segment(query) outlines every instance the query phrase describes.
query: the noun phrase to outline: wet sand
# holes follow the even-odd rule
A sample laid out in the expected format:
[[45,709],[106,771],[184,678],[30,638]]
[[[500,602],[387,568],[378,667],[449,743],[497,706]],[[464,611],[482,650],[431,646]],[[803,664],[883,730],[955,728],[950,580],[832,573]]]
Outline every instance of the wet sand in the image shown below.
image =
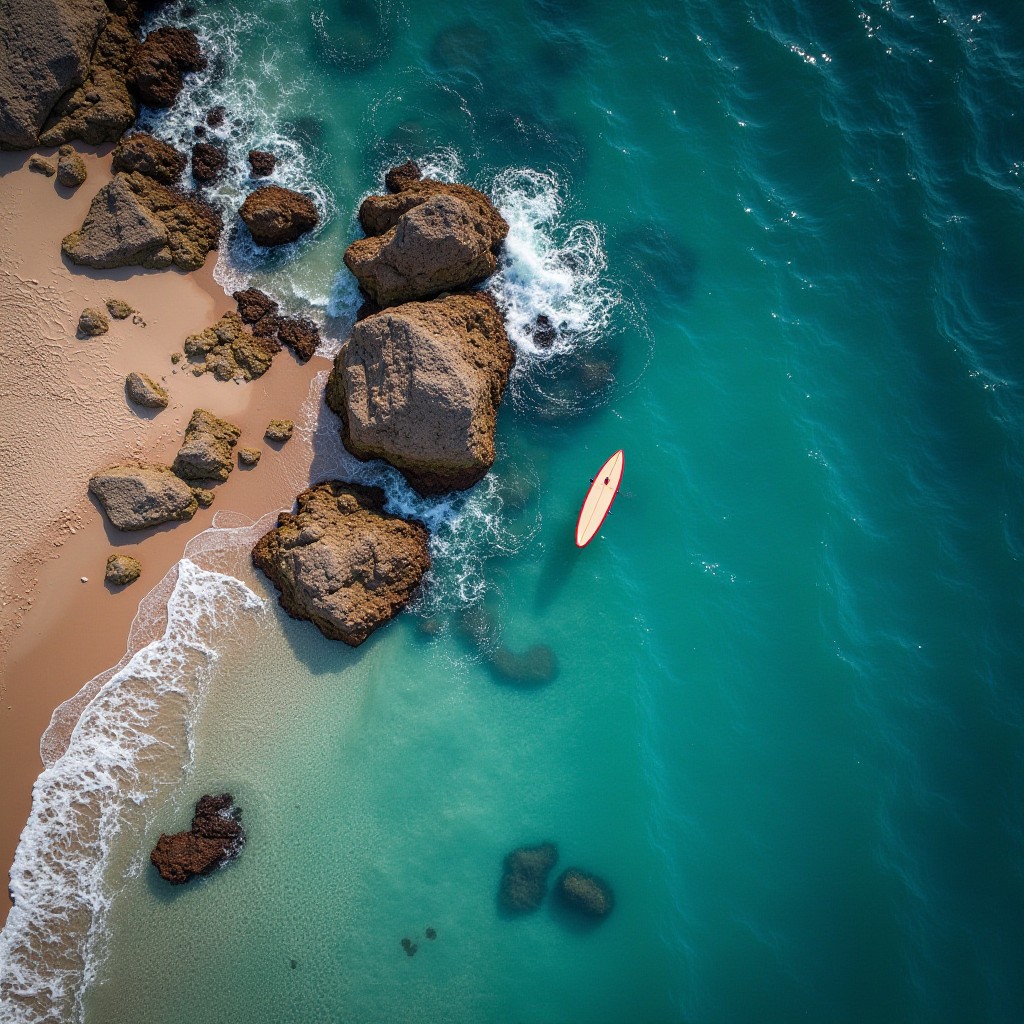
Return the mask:
[[[187,540],[210,526],[217,511],[236,511],[254,519],[275,508],[290,507],[296,490],[307,477],[313,449],[298,435],[283,446],[266,442],[262,435],[270,418],[299,420],[313,380],[330,362],[316,357],[302,366],[286,349],[262,378],[243,385],[192,375],[182,363],[176,373],[169,354],[182,350],[185,337],[209,325],[233,304],[212,278],[217,253],[211,253],[204,268],[193,274],[132,268],[96,272],[65,263],[60,254],[60,238],[80,225],[93,195],[109,178],[109,145],[97,153],[82,146],[90,177],[76,194],[27,169],[29,153],[0,153],[0,313],[6,321],[0,335],[0,524],[5,540],[0,557],[0,659],[0,778],[0,865],[5,876],[30,809],[32,784],[42,769],[38,744],[55,708],[123,656],[129,629],[141,599],[180,558]],[[226,483],[214,485],[215,503],[189,521],[128,534],[113,530],[86,489],[89,476],[99,468],[130,456],[170,464],[195,407],[205,408],[242,428],[239,445],[262,449],[259,465],[235,469]],[[110,296],[126,300],[146,324],[112,320],[110,333],[89,339],[76,336],[80,310]],[[164,382],[172,398],[167,410],[144,410],[129,404],[124,393],[124,377],[136,369]],[[113,550],[133,554],[143,563],[143,577],[126,588],[107,587],[103,580],[106,558]]]

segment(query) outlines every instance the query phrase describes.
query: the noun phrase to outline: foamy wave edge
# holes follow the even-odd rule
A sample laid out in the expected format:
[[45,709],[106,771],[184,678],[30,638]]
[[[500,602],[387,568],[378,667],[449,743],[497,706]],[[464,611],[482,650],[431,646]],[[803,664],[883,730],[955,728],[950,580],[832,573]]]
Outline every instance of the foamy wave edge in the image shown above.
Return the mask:
[[118,665],[94,678],[76,696],[56,710],[41,744],[45,767],[33,787],[32,810],[20,840],[11,874],[11,893],[15,903],[0,934],[0,1018],[12,1024],[35,1024],[42,1021],[82,1021],[85,995],[105,955],[105,921],[115,894],[105,877],[109,854],[122,825],[122,810],[129,802],[141,807],[166,786],[179,784],[194,760],[193,729],[205,697],[217,651],[208,638],[227,635],[243,615],[263,612],[267,603],[238,578],[197,564],[246,552],[277,515],[275,511],[255,523],[232,526],[217,525],[189,541],[184,556],[140,603],[126,654]]

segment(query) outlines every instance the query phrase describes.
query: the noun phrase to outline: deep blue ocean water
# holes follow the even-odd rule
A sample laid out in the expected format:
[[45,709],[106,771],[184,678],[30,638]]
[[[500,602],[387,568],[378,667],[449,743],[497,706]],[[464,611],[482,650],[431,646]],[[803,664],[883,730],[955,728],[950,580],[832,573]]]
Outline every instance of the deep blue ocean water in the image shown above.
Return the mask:
[[[1024,1016],[1024,8],[1018,3],[649,0],[632,6],[593,0],[199,2],[161,17],[197,28],[214,60],[153,130],[177,140],[216,102],[229,109],[222,135],[237,159],[265,145],[283,156],[279,180],[315,194],[326,219],[316,236],[271,257],[235,236],[217,270],[227,289],[250,280],[320,317],[329,336],[343,338],[356,299],[341,262],[359,202],[404,158],[492,193],[512,225],[506,265],[495,282],[520,358],[499,419],[495,470],[467,499],[415,505],[435,526],[435,575],[420,605],[353,652],[269,606],[208,638],[218,650],[189,734],[195,753],[107,850],[109,910],[82,1005],[86,1022],[708,1022],[1019,1022]],[[616,890],[609,920],[586,929],[548,903],[537,914],[510,920],[496,903],[502,858],[515,846],[549,839],[559,844],[560,864],[597,872]],[[182,828],[199,793],[234,792],[251,838],[239,861],[186,889],[170,891],[144,862],[156,834]],[[597,542],[577,553],[571,531],[590,476],[619,447],[627,458],[622,490]],[[530,686],[493,670],[493,650],[525,651],[547,644],[558,666],[553,680]],[[563,326],[553,351],[537,352],[527,328],[541,311]],[[239,174],[219,186],[220,202],[236,208],[248,186]],[[317,433],[328,467],[332,422]],[[389,476],[395,506],[412,498]]]

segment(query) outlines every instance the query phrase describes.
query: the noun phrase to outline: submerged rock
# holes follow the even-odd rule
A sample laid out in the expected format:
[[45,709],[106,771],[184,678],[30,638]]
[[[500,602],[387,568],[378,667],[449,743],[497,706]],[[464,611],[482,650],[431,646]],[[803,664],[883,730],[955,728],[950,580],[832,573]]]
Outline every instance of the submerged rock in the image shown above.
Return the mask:
[[272,174],[276,165],[276,158],[274,154],[268,152],[252,150],[248,154],[248,159],[251,169],[251,177],[265,177]]
[[192,174],[196,181],[207,183],[214,181],[221,176],[228,166],[228,158],[225,150],[207,143],[201,142],[192,146]]
[[494,461],[494,432],[497,412],[515,356],[498,312],[487,296],[476,293],[449,296],[426,303],[409,303],[357,322],[335,360],[325,393],[326,404],[342,419],[342,442],[360,460],[382,458],[398,468],[421,496],[471,487],[484,476]]
[[268,440],[281,443],[287,442],[292,436],[294,427],[293,421],[272,419],[268,425],[265,431],[264,437]]
[[111,524],[122,531],[134,531],[169,522],[190,520],[197,510],[198,504],[191,488],[166,466],[141,462],[132,462],[109,467],[94,475],[89,482],[88,489],[100,502]]
[[548,842],[536,846],[519,848],[511,852],[505,859],[499,894],[502,906],[508,911],[515,913],[526,913],[534,911],[540,906],[546,894],[548,875],[558,859],[558,852],[555,843]]
[[280,343],[272,336],[260,335],[246,331],[240,316],[235,311],[228,311],[219,321],[199,334],[187,337],[184,344],[185,353],[191,359],[203,359],[203,365],[192,368],[194,373],[211,372],[219,381],[239,378],[251,381],[264,373],[271,367],[274,356],[280,351]]
[[131,556],[123,554],[112,554],[107,558],[105,573],[105,583],[121,586],[125,586],[134,582],[140,577],[142,569],[141,561]]
[[257,245],[267,247],[290,243],[317,226],[319,222],[319,215],[312,201],[305,195],[279,186],[269,185],[250,193],[239,210],[239,215],[250,231]]
[[292,617],[312,621],[325,636],[358,647],[373,631],[389,622],[410,600],[430,566],[427,529],[421,524],[384,512],[385,496],[383,490],[335,480],[318,484],[297,496],[297,513],[281,513],[277,527],[265,535],[253,549],[253,563],[266,574],[280,592],[280,604]]
[[135,404],[149,408],[166,408],[169,400],[168,392],[163,386],[155,382],[147,375],[136,372],[132,372],[127,376],[125,385],[128,398]]
[[614,907],[614,898],[611,888],[602,880],[596,876],[588,874],[578,869],[570,868],[559,877],[556,883],[555,890],[561,902],[566,906],[588,917],[602,918],[608,915]]
[[88,336],[96,336],[109,332],[109,322],[101,309],[94,307],[87,307],[81,312],[78,323],[78,331]]
[[500,680],[523,686],[538,686],[552,682],[558,673],[558,663],[553,650],[547,644],[535,644],[522,654],[516,654],[502,646],[489,657],[488,663],[492,671]]
[[246,835],[239,821],[241,810],[233,806],[233,797],[227,793],[217,796],[205,795],[197,802],[191,830],[168,835],[162,833],[149,858],[164,879],[173,884],[183,884],[198,875],[207,874],[240,854],[246,840]]
[[142,103],[152,106],[167,108],[173,105],[182,87],[183,73],[203,70],[207,63],[201,52],[196,34],[190,30],[174,27],[162,27],[151,32],[135,52],[128,76],[129,84],[134,88]]
[[187,157],[172,146],[146,133],[140,132],[121,139],[113,153],[111,167],[114,172],[141,173],[164,185],[172,185],[179,180],[187,164]]
[[57,165],[55,161],[48,159],[38,154],[34,154],[28,161],[28,169],[33,172],[40,173],[48,177],[53,177],[56,173],[57,169]]
[[173,471],[184,480],[226,480],[234,467],[232,451],[242,433],[238,427],[202,409],[195,409],[185,432],[183,443],[174,461]]
[[85,163],[81,156],[69,145],[60,146],[57,170],[57,178],[59,183],[65,187],[76,188],[83,184],[87,177],[87,171]]
[[402,939],[400,944],[408,957],[413,957],[417,951],[418,947],[412,940],[407,937]]

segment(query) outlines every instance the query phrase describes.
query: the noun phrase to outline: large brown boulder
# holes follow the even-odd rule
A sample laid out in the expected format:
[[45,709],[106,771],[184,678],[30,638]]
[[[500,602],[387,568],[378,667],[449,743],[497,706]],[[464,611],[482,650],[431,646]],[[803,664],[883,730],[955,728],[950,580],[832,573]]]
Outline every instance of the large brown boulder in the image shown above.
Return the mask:
[[201,52],[197,38],[191,30],[174,27],[161,27],[150,33],[136,51],[128,76],[129,83],[136,91],[142,103],[158,107],[172,107],[182,87],[182,74],[204,69],[207,63]]
[[257,245],[267,247],[290,243],[319,224],[319,216],[313,203],[306,195],[278,186],[270,185],[256,190],[247,197],[239,211],[239,215],[250,231]]
[[522,847],[513,851],[505,858],[499,892],[500,903],[510,913],[526,913],[534,911],[540,906],[546,894],[548,874],[558,859],[558,852],[555,843],[548,842],[532,847]]
[[202,409],[195,409],[184,435],[183,443],[174,461],[173,470],[182,480],[211,480],[225,481],[234,467],[232,451],[242,433],[238,427]]
[[169,396],[166,389],[147,375],[137,372],[130,372],[126,378],[126,392],[129,400],[138,405],[149,408],[166,408],[169,402]]
[[515,356],[494,303],[485,295],[470,293],[391,308],[357,323],[336,358],[325,392],[326,403],[341,418],[343,445],[360,460],[382,458],[398,468],[420,495],[439,494],[472,486],[484,476],[494,461],[494,432],[497,412]]
[[100,502],[110,522],[119,530],[132,531],[174,521],[191,520],[199,507],[191,488],[166,466],[141,462],[132,462],[110,467],[94,475],[89,482],[89,490]]
[[121,139],[113,153],[111,166],[113,171],[129,173],[139,172],[165,185],[171,185],[177,182],[187,165],[187,157],[170,145],[146,133],[140,132]]
[[437,194],[414,206],[400,217],[395,227],[381,235],[354,240],[343,257],[346,265],[356,277],[363,290],[380,308],[433,297],[439,294],[483,281],[495,271],[498,262],[491,248],[491,235],[474,215],[472,208],[455,195]]
[[209,250],[217,247],[221,225],[220,217],[213,209],[196,198],[168,188],[136,171],[131,174],[119,173],[96,193],[82,227],[62,240],[62,252],[74,263],[102,269],[136,265],[159,270],[174,264],[185,270],[195,270],[203,265]]
[[276,353],[280,352],[281,346],[274,336],[255,334],[247,331],[239,314],[230,310],[216,323],[198,334],[187,337],[184,344],[185,353],[191,360],[202,360],[202,365],[192,366],[193,373],[210,372],[219,380],[242,379],[250,381],[260,376],[269,369]]
[[107,9],[102,0],[7,0],[0,7],[0,149],[29,149],[37,145],[37,137],[51,111],[63,95],[85,81],[96,41],[107,22]]
[[198,875],[208,874],[217,867],[238,856],[245,844],[246,835],[239,821],[241,810],[233,806],[233,797],[226,793],[218,796],[205,795],[197,802],[191,830],[172,834],[162,834],[151,853],[150,860],[164,879],[173,884],[183,884]]
[[281,513],[277,527],[264,536],[253,549],[253,563],[266,574],[280,592],[280,604],[292,617],[312,621],[325,636],[357,647],[376,629],[386,624],[408,603],[431,564],[426,527],[384,512],[384,491],[336,480],[318,484],[297,496],[297,513]]
[[42,145],[60,145],[79,138],[92,146],[116,141],[135,120],[137,113],[136,104],[127,87],[126,75],[138,44],[126,19],[111,12],[96,44],[88,74],[82,85],[65,94],[52,110],[40,134],[39,140]]

